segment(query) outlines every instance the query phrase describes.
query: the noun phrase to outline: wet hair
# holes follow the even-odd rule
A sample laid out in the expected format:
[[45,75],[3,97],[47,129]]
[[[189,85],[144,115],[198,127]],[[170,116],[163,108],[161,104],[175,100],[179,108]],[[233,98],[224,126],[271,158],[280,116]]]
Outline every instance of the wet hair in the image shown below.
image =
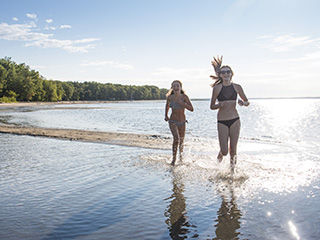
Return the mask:
[[180,84],[181,88],[181,94],[185,94],[184,90],[182,88],[182,82],[179,80],[174,80],[171,84],[171,88],[166,95],[168,98],[169,95],[173,95],[174,93],[172,87],[172,86],[174,82],[178,82]]
[[220,59],[219,56],[217,58],[213,57],[214,59],[214,61],[211,61],[211,63],[215,71],[215,75],[210,75],[210,77],[216,81],[212,84],[210,85],[213,87],[221,83],[222,83],[223,80],[220,74],[222,68],[229,68],[231,72],[231,78],[232,78],[234,74],[233,71],[230,66],[226,65],[223,65],[222,67],[222,60],[223,56],[220,57]]

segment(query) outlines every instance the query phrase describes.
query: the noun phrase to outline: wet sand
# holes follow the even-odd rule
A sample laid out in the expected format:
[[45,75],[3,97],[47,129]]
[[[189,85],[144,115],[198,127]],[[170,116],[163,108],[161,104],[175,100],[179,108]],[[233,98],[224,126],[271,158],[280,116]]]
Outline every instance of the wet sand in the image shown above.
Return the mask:
[[4,125],[0,125],[0,133],[4,133],[20,135],[26,135],[40,137],[46,137],[60,139],[65,140],[78,141],[91,142],[112,144],[126,146],[138,147],[156,149],[170,149],[172,140],[169,138],[157,135],[149,135],[128,133],[112,132],[92,131],[72,129],[60,129],[44,128],[40,128],[21,126],[2,124]]
[[[138,134],[130,133],[95,131],[72,129],[43,128],[5,124],[0,124],[0,133],[4,133],[20,135],[26,135],[40,137],[47,137],[65,140],[78,141],[102,143],[112,144],[126,146],[138,147],[156,149],[171,149],[172,140],[170,138],[157,135]],[[0,103],[0,108],[5,109],[10,109],[18,107],[31,107],[53,105],[74,104],[75,106],[70,108],[78,108],[77,104],[91,104],[106,103],[111,101],[63,101],[59,102],[29,102],[7,103]],[[112,101],[112,103],[116,103],[118,101]]]

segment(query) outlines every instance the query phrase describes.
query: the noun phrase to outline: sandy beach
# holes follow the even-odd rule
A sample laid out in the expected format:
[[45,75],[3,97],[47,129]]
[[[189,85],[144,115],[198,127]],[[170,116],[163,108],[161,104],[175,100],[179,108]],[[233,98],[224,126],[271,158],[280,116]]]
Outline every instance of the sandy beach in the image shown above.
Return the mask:
[[60,139],[65,140],[78,141],[91,142],[113,144],[117,145],[137,147],[157,149],[169,149],[171,146],[171,140],[167,138],[156,135],[147,135],[127,133],[111,132],[91,131],[71,129],[62,129],[40,128],[20,126],[10,125],[4,124],[0,126],[0,133],[4,133],[20,135],[26,135],[38,137],[46,137]]
[[[65,140],[78,141],[102,143],[112,144],[126,146],[138,147],[156,149],[171,149],[171,140],[165,137],[157,135],[137,134],[130,133],[112,132],[92,131],[72,129],[44,128],[20,126],[5,124],[0,124],[0,133],[4,133],[20,135],[26,135],[38,137],[46,137],[60,139]],[[30,102],[8,103],[0,103],[0,108],[2,107],[5,109],[9,108],[22,107],[31,106],[29,107],[38,106],[54,105],[71,104],[88,104],[107,103],[107,101],[62,101],[60,102]],[[73,108],[77,108],[76,106]]]

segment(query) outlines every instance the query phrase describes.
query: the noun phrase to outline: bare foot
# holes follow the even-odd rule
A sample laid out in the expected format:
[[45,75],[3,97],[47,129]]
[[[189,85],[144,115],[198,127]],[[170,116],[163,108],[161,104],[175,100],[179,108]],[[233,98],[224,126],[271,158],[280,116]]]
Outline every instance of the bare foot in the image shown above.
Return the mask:
[[182,163],[183,159],[183,155],[181,154],[179,154],[179,161],[181,161]]
[[230,158],[230,164],[232,165],[236,165],[237,161],[237,156],[232,156],[234,157]]
[[231,172],[233,175],[235,168],[235,166],[237,162],[237,157],[235,156],[232,157],[234,158],[230,158],[230,164]]
[[223,156],[221,152],[220,151],[217,157],[217,160],[220,162],[222,162],[223,158]]
[[174,158],[171,163],[172,166],[174,166],[176,161],[176,159]]

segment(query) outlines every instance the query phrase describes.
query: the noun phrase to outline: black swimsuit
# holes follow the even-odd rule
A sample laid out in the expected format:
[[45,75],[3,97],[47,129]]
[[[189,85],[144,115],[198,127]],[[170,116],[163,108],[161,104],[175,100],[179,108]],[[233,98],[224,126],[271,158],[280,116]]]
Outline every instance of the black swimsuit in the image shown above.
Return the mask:
[[[222,86],[221,90],[217,98],[218,98],[219,101],[236,100],[237,98],[237,93],[235,89],[234,88],[233,84],[228,85],[230,86]],[[218,123],[224,124],[226,126],[230,129],[230,128],[233,124],[235,122],[240,119],[238,118],[240,117],[236,117],[236,118],[228,120],[218,120]]]
[[233,124],[235,122],[240,119],[239,118],[238,116],[237,118],[236,118],[229,120],[218,120],[218,123],[224,124],[226,126],[230,129],[230,128]]
[[221,90],[217,98],[218,98],[219,101],[234,100],[238,99],[237,98],[237,93],[234,88],[233,84],[232,84],[228,86],[222,86]]

